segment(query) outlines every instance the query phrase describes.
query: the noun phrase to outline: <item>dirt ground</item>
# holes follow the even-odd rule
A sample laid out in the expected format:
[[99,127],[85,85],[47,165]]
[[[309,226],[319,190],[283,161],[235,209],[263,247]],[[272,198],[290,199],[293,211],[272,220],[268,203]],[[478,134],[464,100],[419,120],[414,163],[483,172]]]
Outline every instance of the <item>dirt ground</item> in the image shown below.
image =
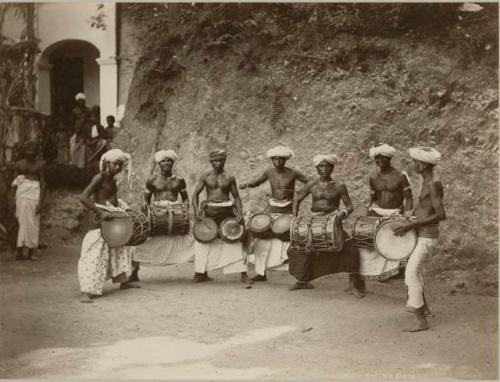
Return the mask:
[[80,247],[68,246],[41,250],[39,262],[15,262],[8,253],[1,253],[0,378],[110,378],[187,379],[317,379],[324,378],[393,379],[440,378],[496,379],[498,354],[497,297],[446,294],[437,280],[428,282],[426,292],[434,316],[430,318],[431,331],[412,334],[401,332],[412,317],[404,311],[405,292],[402,283],[369,282],[367,296],[360,301],[343,292],[348,277],[342,274],[329,276],[314,282],[316,289],[290,292],[286,290],[294,280],[285,272],[270,273],[268,283],[259,283],[249,290],[242,288],[237,276],[212,272],[215,282],[192,285],[193,264],[168,267],[142,268],[142,289],[121,291],[109,282],[104,296],[87,305],[80,303],[76,269]]

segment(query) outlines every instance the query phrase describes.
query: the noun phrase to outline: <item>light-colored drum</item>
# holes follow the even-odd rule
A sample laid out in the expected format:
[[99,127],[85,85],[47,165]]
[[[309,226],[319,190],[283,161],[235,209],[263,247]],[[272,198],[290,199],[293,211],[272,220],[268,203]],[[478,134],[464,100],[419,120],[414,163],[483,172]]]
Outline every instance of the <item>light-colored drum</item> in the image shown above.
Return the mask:
[[146,241],[150,233],[150,221],[146,215],[139,211],[129,210],[122,212],[120,211],[110,212],[111,220],[106,220],[101,222],[101,233],[104,239],[111,247],[132,246],[136,246]]
[[264,212],[260,212],[252,215],[249,220],[248,225],[248,229],[257,237],[264,236],[268,237],[273,222],[272,217],[269,213]]
[[218,237],[218,228],[217,224],[213,219],[209,218],[204,218],[194,224],[193,229],[193,235],[197,241],[202,243],[206,243],[210,242],[214,240]]
[[344,235],[341,218],[337,212],[329,214],[324,214],[307,217],[297,217],[292,219],[290,235],[291,239],[291,246],[296,250],[311,252],[320,252],[322,251],[335,253],[342,250],[344,242]]
[[237,219],[233,217],[229,217],[224,220],[219,224],[218,231],[219,235],[223,241],[230,243],[234,243],[242,240],[245,230],[244,225],[240,224]]
[[417,234],[415,230],[409,230],[402,236],[397,236],[394,234],[394,230],[403,223],[407,222],[406,218],[398,217],[391,217],[382,220],[377,226],[375,240],[375,246],[380,255],[389,260],[403,260],[410,256],[414,249],[417,243]]

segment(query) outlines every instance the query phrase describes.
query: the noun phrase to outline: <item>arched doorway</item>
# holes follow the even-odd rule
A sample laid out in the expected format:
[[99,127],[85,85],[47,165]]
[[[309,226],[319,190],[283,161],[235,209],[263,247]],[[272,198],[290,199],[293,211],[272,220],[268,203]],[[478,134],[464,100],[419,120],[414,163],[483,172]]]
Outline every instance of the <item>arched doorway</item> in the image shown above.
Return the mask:
[[74,105],[74,98],[77,93],[82,92],[86,94],[88,106],[100,105],[100,68],[96,60],[100,57],[100,52],[95,46],[88,42],[80,40],[63,40],[51,45],[42,53],[39,65],[39,80],[38,93],[40,110],[52,114],[61,106],[66,112],[70,112]]

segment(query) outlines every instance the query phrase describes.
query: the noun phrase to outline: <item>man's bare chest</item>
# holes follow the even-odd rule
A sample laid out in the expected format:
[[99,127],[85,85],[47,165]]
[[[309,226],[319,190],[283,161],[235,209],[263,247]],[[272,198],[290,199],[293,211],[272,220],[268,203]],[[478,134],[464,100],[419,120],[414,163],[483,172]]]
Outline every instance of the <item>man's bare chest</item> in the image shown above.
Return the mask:
[[401,189],[401,184],[400,177],[395,174],[383,175],[380,174],[372,180],[376,191],[386,191],[395,192]]

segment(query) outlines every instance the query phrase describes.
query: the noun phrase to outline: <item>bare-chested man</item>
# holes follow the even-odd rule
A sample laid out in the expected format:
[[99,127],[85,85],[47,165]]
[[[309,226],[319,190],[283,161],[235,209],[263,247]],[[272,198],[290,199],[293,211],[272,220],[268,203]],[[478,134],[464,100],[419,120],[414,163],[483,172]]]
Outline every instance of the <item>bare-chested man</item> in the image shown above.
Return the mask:
[[[197,222],[204,217],[212,218],[218,224],[227,217],[235,217],[243,224],[242,206],[235,177],[227,173],[224,169],[227,155],[225,150],[218,149],[210,152],[209,157],[213,169],[202,175],[193,193],[193,208]],[[212,280],[207,276],[207,271],[222,268],[224,274],[241,272],[241,282],[249,284],[251,283],[247,276],[247,268],[245,260],[245,256],[241,242],[233,243],[227,243],[218,238],[209,243],[202,243],[195,241],[194,249],[195,255],[195,274],[193,282],[202,282]],[[199,194],[206,189],[206,200],[199,205]],[[233,200],[229,199],[231,193]]]
[[[369,216],[381,217],[385,217],[396,214],[401,214],[410,215],[413,207],[413,202],[411,189],[406,173],[400,171],[394,168],[391,164],[391,160],[396,153],[396,149],[388,144],[380,144],[370,149],[369,154],[370,158],[374,161],[378,169],[370,174],[369,178],[370,196],[371,200],[368,213]],[[402,277],[404,273],[404,262],[388,260],[382,256],[373,248],[360,248],[360,273],[362,279],[366,278],[368,279],[375,278],[381,281],[387,280],[393,277]],[[361,283],[361,289],[364,289],[364,280]]]
[[[144,201],[143,210],[147,211],[150,207],[163,213],[169,209],[178,208],[182,202],[187,213],[189,210],[189,200],[186,188],[186,183],[184,179],[173,174],[173,167],[178,158],[177,154],[172,150],[161,150],[156,153],[154,158],[159,167],[160,171],[149,178],[146,183],[146,191],[144,195]],[[142,244],[136,247],[133,256],[133,262],[134,270],[130,280],[134,282],[138,280],[137,272],[139,263],[162,266],[167,265],[184,263],[192,260],[194,255],[193,248],[193,240],[192,235],[165,235],[151,237]],[[181,203],[177,200],[181,197]]]
[[[359,298],[364,296],[358,288],[357,277],[358,279],[359,255],[355,247],[351,246],[350,241],[346,241],[341,252],[335,255],[322,253],[310,254],[289,249],[290,273],[299,281],[289,290],[308,289],[314,288],[309,282],[325,275],[341,272],[349,272],[349,292]],[[295,200],[293,206],[293,215],[297,216],[301,202],[311,193],[312,199],[311,213],[316,214],[329,214],[339,209],[341,199],[346,208],[340,212],[343,220],[353,212],[353,207],[345,184],[331,178],[331,174],[338,159],[335,155],[318,155],[314,157],[313,162],[319,174],[319,179],[309,181]],[[344,232],[344,236],[348,235]]]
[[[129,283],[128,277],[131,272],[131,257],[130,248],[124,247],[112,248],[103,240],[98,223],[94,228],[87,233],[82,243],[81,256],[78,265],[78,273],[80,285],[82,303],[92,303],[92,298],[102,295],[104,284],[107,279],[112,278],[113,282],[120,282],[120,289],[136,287]],[[121,172],[124,164],[130,161],[130,155],[118,149],[114,149],[105,153],[100,159],[100,173],[95,176],[83,192],[80,198],[81,203],[96,214],[99,221],[109,219],[109,212],[128,209],[127,204],[117,197],[117,186],[114,176]]]
[[[289,147],[283,146],[278,146],[268,150],[266,156],[272,160],[273,167],[269,168],[259,177],[252,181],[240,185],[240,189],[251,188],[256,187],[265,182],[269,181],[271,188],[271,193],[272,197],[268,201],[266,212],[274,213],[291,214],[295,190],[295,184],[297,180],[303,183],[307,183],[307,177],[300,172],[294,169],[285,166],[287,160],[293,157],[294,153]],[[256,281],[267,281],[265,270],[280,267],[287,259],[287,252],[290,242],[285,242],[275,238],[264,239],[258,238],[253,239],[253,247],[255,259],[255,268],[257,275],[251,280]]]
[[15,194],[11,198],[12,204],[15,204],[15,214],[19,224],[19,228],[17,240],[16,260],[34,260],[33,253],[38,246],[39,238],[40,214],[43,207],[45,196],[45,191],[44,162],[37,158],[39,151],[38,143],[34,142],[27,142],[24,147],[24,158],[16,162],[9,166],[17,176],[13,182],[11,187],[15,187]]
[[441,158],[441,154],[435,149],[428,147],[409,148],[409,154],[413,158],[415,171],[423,178],[422,187],[414,214],[417,219],[402,225],[395,230],[396,235],[404,235],[409,229],[416,229],[418,237],[417,245],[408,259],[405,274],[405,282],[408,288],[408,296],[407,307],[410,312],[415,313],[416,323],[405,331],[415,332],[429,329],[425,313],[425,302],[423,290],[423,281],[421,273],[421,267],[426,257],[436,245],[439,234],[439,221],[446,219],[442,199],[444,194],[442,185],[440,181],[435,181],[433,171],[435,166]]

